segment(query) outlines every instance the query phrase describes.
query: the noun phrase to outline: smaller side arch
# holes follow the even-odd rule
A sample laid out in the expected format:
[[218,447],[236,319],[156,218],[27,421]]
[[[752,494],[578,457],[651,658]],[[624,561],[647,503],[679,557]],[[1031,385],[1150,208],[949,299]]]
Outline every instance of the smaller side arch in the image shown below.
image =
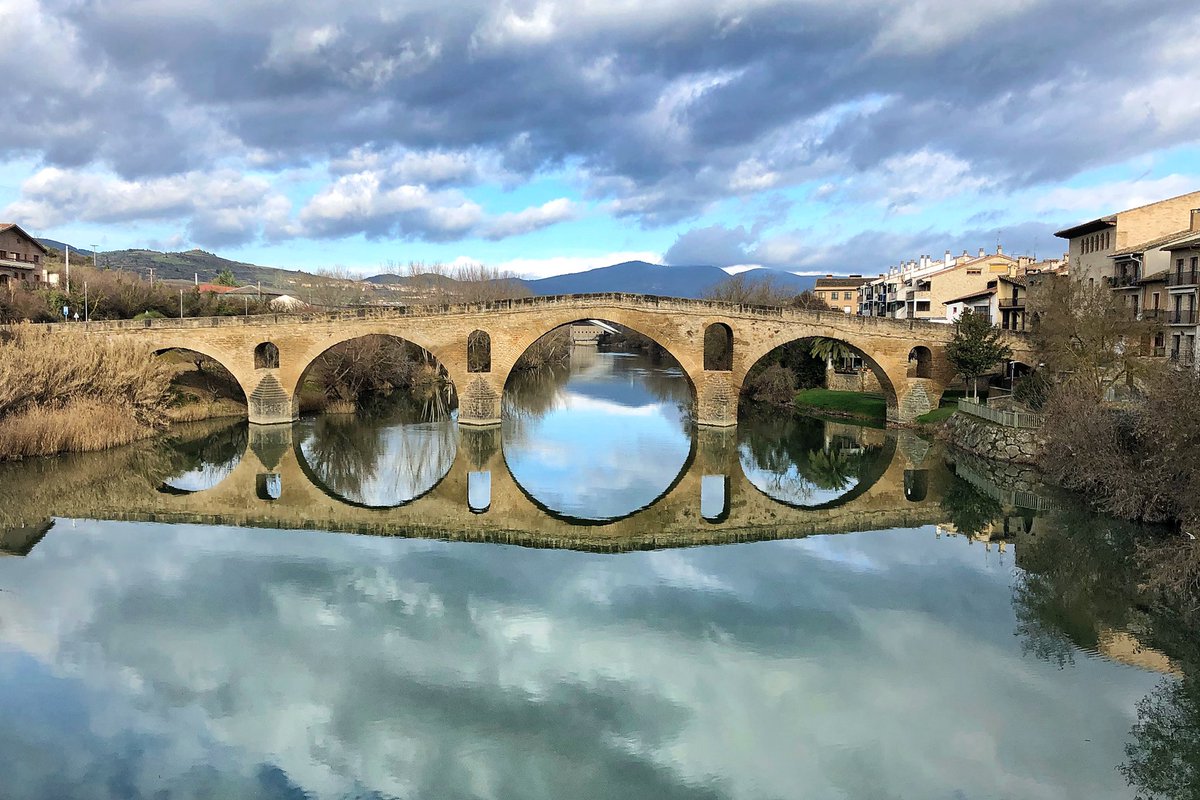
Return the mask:
[[705,371],[716,371],[727,372],[732,370],[734,351],[733,332],[728,324],[717,322],[709,325],[705,328],[703,346],[703,367]]
[[274,343],[267,341],[257,345],[254,350],[254,365],[255,369],[263,369],[265,368],[276,369],[280,367],[279,349]]
[[908,365],[907,376],[911,378],[933,378],[933,373],[932,354],[929,348],[922,345],[918,345],[910,350],[908,357]]
[[487,332],[480,330],[474,330],[467,337],[467,352],[466,356],[468,373],[491,373],[491,345],[490,336]]

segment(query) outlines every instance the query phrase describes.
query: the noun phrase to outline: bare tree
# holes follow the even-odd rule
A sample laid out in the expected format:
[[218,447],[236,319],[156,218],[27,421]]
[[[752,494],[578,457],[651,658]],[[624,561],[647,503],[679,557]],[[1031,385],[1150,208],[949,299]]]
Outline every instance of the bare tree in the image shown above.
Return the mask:
[[1137,320],[1117,295],[1105,286],[1088,286],[1077,280],[1061,277],[1040,282],[1030,294],[1028,309],[1034,318],[1033,339],[1039,357],[1053,373],[1099,400],[1105,398],[1110,389],[1120,384],[1134,385],[1145,368],[1145,356],[1149,356],[1155,327],[1153,322]]
[[777,306],[782,307],[790,304],[794,296],[792,292],[783,287],[771,276],[753,279],[742,273],[731,276],[707,291],[703,299],[748,305]]
[[305,288],[303,299],[311,305],[325,309],[333,309],[371,305],[375,304],[373,288],[369,283],[363,281],[359,275],[342,264],[317,269]]
[[531,296],[532,293],[516,274],[480,263],[471,262],[449,265],[439,262],[430,263],[411,261],[403,265],[393,261],[386,265],[390,273],[400,276],[406,289],[406,301],[417,304],[422,303],[438,304],[484,302]]

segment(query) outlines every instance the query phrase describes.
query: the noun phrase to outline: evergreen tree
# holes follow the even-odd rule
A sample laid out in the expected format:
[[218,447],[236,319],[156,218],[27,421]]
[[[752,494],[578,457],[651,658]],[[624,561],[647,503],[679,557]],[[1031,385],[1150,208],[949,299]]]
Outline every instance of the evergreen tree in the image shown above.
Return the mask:
[[964,313],[955,324],[955,333],[947,348],[947,356],[959,375],[972,386],[973,397],[977,398],[976,378],[986,373],[1011,356],[1011,348],[1001,341],[1003,335],[999,328],[993,326],[986,316],[972,313]]
[[230,269],[227,268],[220,271],[214,280],[215,284],[224,286],[237,287],[240,285],[236,278]]

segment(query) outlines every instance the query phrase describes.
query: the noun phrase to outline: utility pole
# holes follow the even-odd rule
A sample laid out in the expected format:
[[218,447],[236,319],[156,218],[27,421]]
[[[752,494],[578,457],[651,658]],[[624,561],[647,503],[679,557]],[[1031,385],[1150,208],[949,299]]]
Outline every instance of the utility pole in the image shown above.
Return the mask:
[[152,288],[154,284],[154,273],[155,269],[152,265],[149,269],[149,283]]
[[86,281],[84,282],[85,304],[85,323],[89,321],[90,315],[88,301],[88,285]]
[[182,320],[184,317],[184,291],[180,288],[180,319]]
[[92,245],[93,249],[93,268],[98,270],[99,266],[97,252],[97,246],[95,243]]
[[66,291],[69,296],[70,293],[70,249],[69,245],[65,245],[65,260],[66,282]]

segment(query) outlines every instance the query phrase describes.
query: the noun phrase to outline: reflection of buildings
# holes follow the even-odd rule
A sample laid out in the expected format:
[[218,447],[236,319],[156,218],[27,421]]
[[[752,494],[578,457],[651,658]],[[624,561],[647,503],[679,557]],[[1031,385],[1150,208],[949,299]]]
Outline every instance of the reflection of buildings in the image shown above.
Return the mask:
[[1162,652],[1144,645],[1132,634],[1126,631],[1114,630],[1105,628],[1100,630],[1097,649],[1100,655],[1117,662],[1142,669],[1182,678],[1182,672],[1176,664]]

